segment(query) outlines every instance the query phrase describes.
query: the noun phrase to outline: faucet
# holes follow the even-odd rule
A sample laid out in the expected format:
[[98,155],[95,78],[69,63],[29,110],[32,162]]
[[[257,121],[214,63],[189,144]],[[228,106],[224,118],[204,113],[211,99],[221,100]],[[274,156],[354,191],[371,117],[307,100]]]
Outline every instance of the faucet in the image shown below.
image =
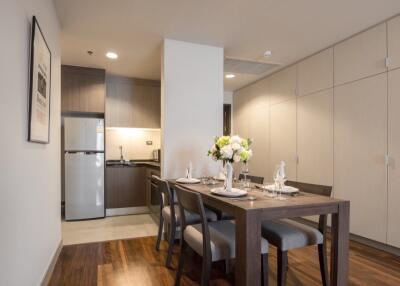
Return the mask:
[[120,161],[123,162],[124,161],[123,152],[122,151],[123,147],[121,146],[119,146],[120,152]]

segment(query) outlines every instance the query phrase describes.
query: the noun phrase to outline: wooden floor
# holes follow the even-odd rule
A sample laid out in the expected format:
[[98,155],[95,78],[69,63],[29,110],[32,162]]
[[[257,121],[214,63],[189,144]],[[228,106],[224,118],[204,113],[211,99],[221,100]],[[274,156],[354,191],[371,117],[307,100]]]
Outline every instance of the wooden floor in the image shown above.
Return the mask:
[[[164,241],[159,252],[155,250],[155,237],[146,237],[127,240],[121,240],[97,243],[64,246],[56,265],[49,285],[59,286],[66,285],[76,286],[83,285],[113,285],[117,286],[134,285],[173,285],[174,281],[178,255],[174,255],[173,268],[169,269],[164,266],[166,251],[166,245]],[[400,285],[400,258],[354,242],[350,243],[350,285],[374,286],[395,285]],[[316,247],[309,247],[288,252],[289,258],[288,285],[293,286],[308,285],[306,286],[321,285]],[[187,266],[181,285],[198,285],[199,278],[201,271],[201,259],[193,254]],[[224,264],[218,263],[213,265],[213,269],[211,285],[233,285],[233,274],[226,275],[224,271]],[[270,285],[276,285],[276,249],[272,247],[269,260],[270,266]],[[178,246],[176,246],[176,254],[178,251]]]

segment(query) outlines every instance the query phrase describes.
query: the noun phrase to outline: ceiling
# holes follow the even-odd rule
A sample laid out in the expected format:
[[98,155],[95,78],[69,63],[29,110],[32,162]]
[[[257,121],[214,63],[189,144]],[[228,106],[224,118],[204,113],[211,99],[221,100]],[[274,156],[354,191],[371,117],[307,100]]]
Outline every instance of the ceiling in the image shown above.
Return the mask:
[[[66,64],[104,68],[110,73],[133,77],[151,79],[160,79],[161,42],[163,38],[168,38],[196,43],[224,47],[225,57],[278,64],[282,67],[318,51],[388,18],[400,12],[400,0],[394,0],[226,0],[69,0],[54,0],[62,28],[62,63]],[[250,83],[272,71],[260,75],[238,74],[232,79],[225,79],[225,91],[232,91]],[[107,51],[116,51],[120,57],[112,62],[104,56]],[[272,50],[272,56],[268,58],[262,57],[266,50]],[[94,52],[90,57],[87,53],[88,49]]]

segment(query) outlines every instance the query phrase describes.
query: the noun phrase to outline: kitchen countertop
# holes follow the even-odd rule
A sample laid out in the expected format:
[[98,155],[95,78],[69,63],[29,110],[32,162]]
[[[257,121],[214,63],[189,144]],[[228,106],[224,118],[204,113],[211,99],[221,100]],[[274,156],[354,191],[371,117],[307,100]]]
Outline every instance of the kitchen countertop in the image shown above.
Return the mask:
[[109,167],[131,167],[144,166],[148,166],[156,168],[160,168],[160,162],[158,162],[151,160],[134,160],[124,161],[124,163],[120,163],[120,161],[118,160],[107,160],[106,162],[106,166]]

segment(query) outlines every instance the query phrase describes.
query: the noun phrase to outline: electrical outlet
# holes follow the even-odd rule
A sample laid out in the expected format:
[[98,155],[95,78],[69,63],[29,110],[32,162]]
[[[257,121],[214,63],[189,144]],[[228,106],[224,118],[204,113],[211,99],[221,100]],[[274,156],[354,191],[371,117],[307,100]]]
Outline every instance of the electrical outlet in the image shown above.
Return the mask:
[[146,140],[146,145],[153,145],[153,141],[149,140],[147,142]]

